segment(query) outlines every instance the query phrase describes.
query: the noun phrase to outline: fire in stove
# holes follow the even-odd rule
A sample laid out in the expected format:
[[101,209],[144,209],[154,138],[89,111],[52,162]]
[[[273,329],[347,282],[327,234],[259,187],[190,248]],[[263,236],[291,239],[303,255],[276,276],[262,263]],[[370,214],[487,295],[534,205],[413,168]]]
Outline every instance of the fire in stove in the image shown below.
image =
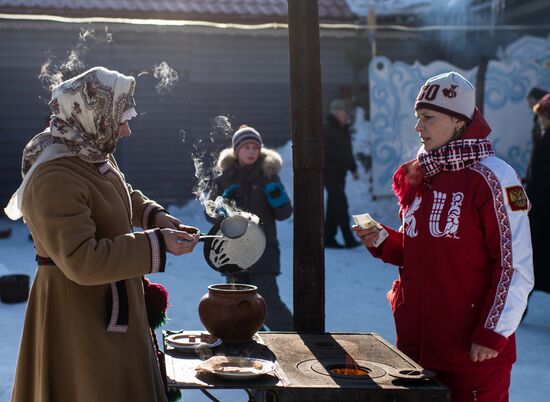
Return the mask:
[[360,367],[356,367],[347,366],[343,367],[328,367],[328,371],[332,376],[343,377],[362,377],[369,376],[370,370]]

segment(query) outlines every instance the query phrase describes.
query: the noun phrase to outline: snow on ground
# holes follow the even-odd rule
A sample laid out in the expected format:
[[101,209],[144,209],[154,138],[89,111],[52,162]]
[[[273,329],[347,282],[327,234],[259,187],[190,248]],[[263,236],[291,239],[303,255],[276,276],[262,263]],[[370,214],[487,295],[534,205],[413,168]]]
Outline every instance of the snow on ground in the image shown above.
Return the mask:
[[[325,255],[326,287],[326,331],[375,332],[393,343],[395,339],[393,321],[385,294],[397,275],[395,267],[387,265],[373,258],[362,248],[337,250],[327,249]],[[536,292],[531,298],[529,313],[517,333],[519,359],[513,368],[510,402],[546,402],[550,393],[550,310],[550,295]],[[165,328],[174,329],[203,329],[197,314],[198,302],[211,283],[223,283],[223,278],[216,272],[209,268],[203,258],[200,244],[193,254],[178,257],[168,255],[166,273],[150,275],[152,280],[164,284],[168,289],[172,305],[169,310],[170,319]],[[12,305],[0,303],[0,402],[9,402],[26,303]],[[22,223],[0,219],[0,229],[11,226],[13,233],[9,239],[0,239],[0,275],[11,273],[25,273],[33,277],[35,268],[34,251],[26,228]],[[370,200],[367,176],[363,170],[360,182],[354,182],[349,176],[347,189],[351,213],[369,212],[377,220],[397,227],[395,200],[391,199]],[[282,274],[278,280],[282,298],[292,309],[292,219],[278,224],[279,239],[281,243]],[[171,212],[187,224],[194,225],[205,231],[211,226],[204,218],[199,202],[191,202],[180,208],[170,208]],[[291,148],[288,144],[280,151],[285,161],[285,166],[281,176],[287,188],[292,194]],[[245,392],[224,390],[213,393],[223,401],[247,401]],[[198,391],[184,391],[185,402],[209,400]],[[350,301],[349,295],[358,296]]]

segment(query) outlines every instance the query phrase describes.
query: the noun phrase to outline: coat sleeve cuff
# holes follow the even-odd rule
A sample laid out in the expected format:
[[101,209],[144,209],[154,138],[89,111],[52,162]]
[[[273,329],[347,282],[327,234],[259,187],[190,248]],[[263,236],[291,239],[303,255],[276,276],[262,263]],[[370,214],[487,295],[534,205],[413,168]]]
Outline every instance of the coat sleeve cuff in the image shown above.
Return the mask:
[[168,213],[168,211],[158,204],[152,202],[147,205],[143,210],[141,221],[142,223],[142,228],[146,230],[154,227],[154,218],[156,214],[160,212],[164,212]]
[[152,230],[146,230],[145,233],[147,234],[150,245],[151,253],[150,273],[163,272],[165,271],[166,257],[166,247],[164,242],[164,238],[160,229],[156,229]]
[[509,339],[493,331],[489,330],[485,328],[477,328],[474,333],[472,337],[472,342],[491,349],[495,350],[500,353],[503,351]]
[[382,259],[384,262],[399,266],[403,265],[402,264],[402,258],[403,250],[402,237],[400,233],[387,226],[382,224],[382,225],[389,235],[378,247],[367,247],[368,250],[374,257]]
[[367,249],[371,254],[373,257],[377,258],[381,258],[383,254],[383,252],[384,242],[377,247],[367,247]]

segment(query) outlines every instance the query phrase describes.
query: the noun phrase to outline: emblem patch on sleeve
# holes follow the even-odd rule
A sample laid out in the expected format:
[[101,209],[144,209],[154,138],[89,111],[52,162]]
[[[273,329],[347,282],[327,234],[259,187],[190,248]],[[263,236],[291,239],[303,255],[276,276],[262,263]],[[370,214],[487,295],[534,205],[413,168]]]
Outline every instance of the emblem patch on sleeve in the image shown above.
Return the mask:
[[525,192],[522,186],[518,185],[515,186],[505,187],[506,193],[507,201],[512,211],[527,211],[529,208],[529,203]]

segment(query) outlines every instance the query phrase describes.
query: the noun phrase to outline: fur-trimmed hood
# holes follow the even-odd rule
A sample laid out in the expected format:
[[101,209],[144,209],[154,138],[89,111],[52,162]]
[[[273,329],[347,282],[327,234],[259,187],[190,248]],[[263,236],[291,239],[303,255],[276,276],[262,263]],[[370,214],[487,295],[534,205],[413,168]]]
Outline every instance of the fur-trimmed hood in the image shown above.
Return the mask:
[[[264,174],[269,178],[270,178],[279,173],[282,167],[283,160],[280,154],[274,150],[262,147],[259,159],[261,168]],[[216,166],[222,173],[233,167],[237,166],[238,162],[232,147],[221,150]]]

